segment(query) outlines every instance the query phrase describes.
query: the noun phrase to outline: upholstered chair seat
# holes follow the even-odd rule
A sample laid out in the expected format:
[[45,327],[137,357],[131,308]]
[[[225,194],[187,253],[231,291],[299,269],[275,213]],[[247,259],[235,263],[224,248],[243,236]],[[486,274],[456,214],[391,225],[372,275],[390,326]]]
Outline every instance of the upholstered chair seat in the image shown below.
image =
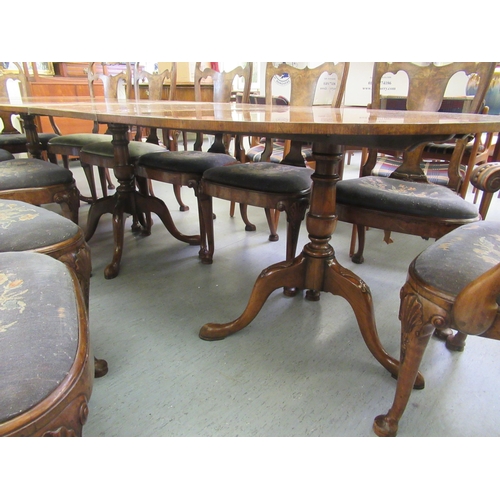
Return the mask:
[[89,353],[87,317],[79,287],[68,267],[57,260],[41,254],[29,252],[0,252],[0,276],[3,292],[1,301],[0,374],[0,436],[79,436],[86,421],[93,382],[93,360]]
[[236,161],[234,157],[230,155],[221,153],[210,153],[199,151],[165,151],[164,148],[162,152],[150,153],[142,155],[137,163],[136,171],[138,176],[142,174],[141,169],[156,169],[160,172],[167,171],[197,175],[201,176],[207,170],[215,167],[219,167],[235,163]]
[[[0,134],[0,148],[4,148],[13,153],[21,153],[27,151],[27,136],[24,134],[18,133],[20,134]],[[47,150],[49,141],[59,137],[56,133],[39,133],[38,136],[43,151]]]
[[80,149],[84,146],[92,143],[105,142],[111,143],[112,136],[108,134],[80,133],[78,134],[71,134],[58,136],[54,138],[49,141],[49,146],[53,146],[74,147],[77,151],[73,154],[77,155]]
[[[91,262],[90,249],[85,240],[84,232],[78,225],[54,212],[22,201],[0,199],[0,253],[30,251],[45,254],[63,262],[73,270],[79,282],[87,311],[89,307],[89,296],[91,269]],[[104,376],[108,370],[106,360],[95,360],[96,377]]]
[[52,246],[77,237],[82,231],[80,227],[69,220],[52,211],[23,202],[15,200],[0,200],[0,252],[20,251],[31,250]]
[[[114,161],[114,147],[111,141],[100,141],[85,145],[80,151],[80,159],[82,163],[97,164],[91,162],[100,160],[104,163],[111,161]],[[164,147],[155,144],[145,142],[133,141],[128,143],[129,159],[134,164],[139,157],[148,153],[161,152],[165,151]]]
[[473,204],[466,201],[448,188],[438,185],[423,183],[410,183],[391,178],[370,176],[360,178],[344,180],[337,183],[337,200],[340,204],[410,216],[437,217],[444,219],[467,220],[479,220],[479,213],[477,207]]
[[9,160],[15,159],[14,155],[8,151],[3,149],[0,149],[0,162],[4,161]]
[[[472,335],[500,341],[499,287],[500,257],[500,223],[493,221],[480,221],[459,227],[445,235],[422,252],[410,265],[406,282],[400,292],[401,302],[399,315],[401,322],[401,356],[396,391],[391,409],[387,413],[376,417],[373,426],[375,433],[381,436],[396,436],[400,420],[410,398],[425,350],[432,334],[436,333],[439,338],[443,338],[442,332],[450,332],[445,336],[448,349],[456,351],[464,349],[466,337]],[[421,408],[425,411],[423,399],[410,410],[415,411]],[[479,361],[471,358],[466,361],[472,363]],[[446,379],[441,377],[441,383]]]
[[37,159],[22,158],[4,161],[0,162],[0,198],[5,199],[19,200],[36,205],[41,205],[51,203],[58,203],[61,207],[64,216],[70,219],[78,225],[79,195],[72,173],[63,167],[52,163]]
[[[214,251],[214,237],[213,220],[211,216],[212,206],[212,197],[230,200],[243,205],[250,205],[265,208],[268,221],[272,216],[271,210],[278,212],[285,211],[287,215],[287,237],[286,260],[294,259],[298,240],[300,226],[309,205],[309,199],[312,183],[311,176],[314,171],[307,167],[298,167],[268,162],[237,164],[221,167],[216,167],[206,170],[203,176],[200,188],[200,197],[207,235],[207,245],[204,262],[212,262]],[[272,242],[277,240],[278,236],[274,231],[269,238]]]

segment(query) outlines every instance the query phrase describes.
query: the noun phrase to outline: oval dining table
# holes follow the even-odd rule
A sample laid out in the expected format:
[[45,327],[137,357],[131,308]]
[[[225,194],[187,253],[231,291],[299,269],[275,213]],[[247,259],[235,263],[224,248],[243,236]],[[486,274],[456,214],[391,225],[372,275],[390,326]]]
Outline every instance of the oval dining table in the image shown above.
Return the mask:
[[[113,257],[105,272],[108,278],[117,276],[123,249],[124,214],[156,213],[170,232],[183,241],[196,242],[196,236],[186,236],[177,232],[164,201],[152,196],[143,196],[136,190],[133,167],[128,160],[128,130],[131,125],[211,134],[222,133],[279,138],[312,143],[316,167],[312,179],[312,190],[306,224],[309,241],[295,260],[276,263],[263,270],[257,278],[245,309],[239,317],[227,323],[209,323],[202,326],[198,336],[205,340],[219,340],[244,328],[254,319],[273,290],[286,287],[308,290],[306,297],[316,300],[322,292],[344,297],[352,307],[365,343],[372,354],[393,376],[397,377],[399,363],[384,350],[377,333],[373,303],[369,286],[353,272],[345,268],[337,261],[331,241],[336,225],[336,186],[344,146],[369,147],[403,150],[410,150],[423,143],[445,141],[458,134],[500,131],[500,116],[454,113],[376,110],[359,107],[334,108],[325,106],[291,107],[253,104],[177,102],[173,101],[107,101],[103,99],[75,98],[53,98],[47,100],[33,99],[9,103],[0,101],[0,109],[18,112],[24,121],[30,154],[40,157],[35,120],[36,116],[70,117],[93,120],[107,125],[113,136],[115,157],[114,172],[119,184],[115,194],[98,200],[89,211],[86,236],[90,238],[101,215],[109,212],[113,213],[114,251]],[[283,163],[297,164],[297,159],[284,157]],[[423,386],[423,377],[419,374],[414,387]]]

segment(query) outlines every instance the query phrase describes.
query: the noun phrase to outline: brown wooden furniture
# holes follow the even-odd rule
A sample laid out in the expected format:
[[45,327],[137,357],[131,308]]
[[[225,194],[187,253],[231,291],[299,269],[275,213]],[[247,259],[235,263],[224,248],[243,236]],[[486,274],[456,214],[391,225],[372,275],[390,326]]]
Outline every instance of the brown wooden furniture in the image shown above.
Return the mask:
[[[134,69],[133,75],[134,95],[136,100],[140,99],[143,94],[148,100],[161,100],[163,99],[171,101],[176,99],[177,64],[173,61],[171,68],[164,70],[160,73],[152,74],[140,68],[140,63],[137,62]],[[161,129],[161,141],[156,128],[152,128],[147,131],[146,138],[147,142],[160,145],[160,141],[169,151],[177,151],[178,147],[178,138],[179,132],[166,129]],[[176,199],[179,204],[180,211],[185,211],[190,210],[188,206],[183,203],[181,196],[181,185],[174,184],[173,186]],[[137,127],[135,140],[138,141],[142,140],[142,136],[141,127]],[[152,183],[152,179],[148,179],[148,185],[149,193],[154,195]],[[183,133],[184,147],[187,150],[187,140],[186,133]],[[151,221],[149,217],[147,227],[151,227]],[[168,83],[168,93],[165,95],[165,88]]]
[[[76,99],[90,96],[88,82],[88,70],[89,62],[53,62],[55,74],[50,76],[37,74],[29,75],[31,94],[37,97],[48,99],[63,97],[70,99]],[[70,119],[58,116],[56,124],[61,135],[80,133],[87,133],[92,130],[94,120]],[[194,101],[194,83],[189,81],[177,81],[176,88],[176,99],[182,101]],[[213,102],[213,91],[211,83],[204,83],[202,87],[202,99],[206,102]],[[53,131],[49,117],[40,117],[39,124],[39,132]],[[97,81],[94,89],[96,96],[102,97],[104,93],[103,85]],[[164,83],[162,99],[167,99],[171,92],[169,83]],[[147,86],[140,86],[140,96],[143,100],[148,98]],[[126,72],[126,63],[120,63],[113,66],[119,72]],[[96,71],[102,72],[103,68],[101,64],[97,62]],[[106,127],[101,125],[99,131],[105,133]]]
[[90,353],[87,316],[84,301],[78,281],[72,271],[58,260],[39,253],[29,252],[0,252],[0,271],[3,291],[0,301],[3,334],[0,339],[0,436],[80,436],[89,413],[88,405],[92,391],[93,381],[93,359]]
[[[331,93],[331,106],[340,107],[343,101],[347,79],[348,67],[344,77],[338,66],[333,63],[324,63],[318,67],[301,69],[285,63],[277,65],[267,61],[265,79],[265,104],[273,104],[272,82],[277,78],[284,78],[290,81],[290,97],[287,103],[292,106],[310,106],[314,104],[320,78],[324,75],[337,75],[337,80],[335,91]],[[285,156],[291,153],[292,141],[275,141],[271,138],[266,138],[264,150],[259,147],[250,149],[246,154],[246,160],[250,162],[260,161],[282,163]],[[294,141],[293,163],[288,164],[297,165],[307,163],[313,167],[314,163],[311,145]]]
[[287,138],[313,142],[313,148],[316,164],[306,223],[309,241],[296,259],[272,265],[261,272],[255,284],[244,312],[236,319],[227,323],[209,323],[200,328],[200,337],[209,340],[222,339],[242,329],[254,319],[273,290],[285,287],[325,291],[345,298],[353,309],[367,347],[377,360],[395,376],[398,372],[398,362],[385,351],[378,338],[370,289],[364,281],[337,261],[334,249],[330,243],[336,224],[336,188],[338,181],[337,166],[343,155],[343,145],[410,150],[416,145],[432,141],[443,141],[457,134],[500,131],[500,117],[491,115],[371,110],[362,108],[349,108],[275,107],[264,105],[213,103],[190,103],[140,102],[126,108],[116,103],[81,100],[72,103],[31,99],[27,102],[14,104],[0,101],[0,110],[14,111],[22,115],[25,123],[34,123],[36,116],[43,115],[68,118],[95,119],[101,123],[108,123],[114,136],[115,158],[114,170],[120,186],[108,208],[112,211],[115,246],[111,267],[119,267],[123,247],[123,226],[125,213],[156,212],[166,226],[169,213],[165,205],[157,198],[141,196],[135,189],[134,168],[128,157],[128,124],[139,124],[143,126],[214,133],[222,131],[233,134]]
[[[277,78],[284,78],[290,81],[290,97],[287,105],[294,106],[310,106],[314,104],[321,77],[325,75],[335,75],[337,79],[337,86],[331,96],[331,106],[340,107],[343,100],[349,67],[349,63],[341,63],[337,65],[331,62],[326,62],[314,68],[307,68],[300,69],[285,63],[276,66],[269,61],[266,65],[265,84],[265,104],[272,104],[275,100],[272,91],[272,83]],[[245,156],[247,162],[263,162],[282,163],[297,166],[307,166],[314,168],[315,164],[312,152],[311,144],[305,144],[299,141],[286,140],[282,141],[271,138],[264,138],[264,147],[258,145],[249,149]],[[277,241],[279,237],[277,232],[280,210],[265,208],[270,228],[269,241]],[[341,169],[338,174],[342,177]],[[343,167],[343,161],[340,167]]]
[[20,158],[0,162],[0,198],[23,201],[38,206],[51,203],[57,203],[61,208],[63,215],[78,225],[79,215],[79,192],[76,186],[72,173],[63,167],[37,158]]
[[[487,163],[494,134],[472,134],[461,138],[459,148],[465,143],[460,163],[460,168],[461,183],[459,193],[464,199],[466,196],[472,171],[476,165]],[[429,143],[423,148],[421,167],[427,174],[429,182],[448,186],[449,181],[448,172],[448,165],[452,160],[457,161],[454,155],[457,139],[440,143]],[[462,112],[466,113],[477,112],[488,113],[488,108],[483,102],[474,101],[472,96],[444,97],[439,110],[443,112]],[[388,177],[400,166],[402,161],[401,156],[402,152],[384,151],[380,152],[383,156],[372,170],[372,175],[380,175]],[[390,96],[381,96],[380,103],[382,109],[406,109],[406,97]],[[479,102],[479,107],[473,108],[472,104],[476,105]]]
[[[399,421],[407,405],[425,349],[433,332],[437,329],[452,328],[459,332],[448,339],[447,344],[453,346],[457,341],[462,347],[467,334],[500,340],[500,318],[498,302],[500,295],[500,223],[487,221],[480,221],[454,230],[426,249],[410,265],[407,280],[401,291],[400,319],[401,323],[401,352],[400,367],[393,405],[387,414],[375,417],[374,430],[379,436],[396,436]],[[411,410],[418,411],[420,404]]]
[[[213,143],[207,152],[201,151],[203,140],[203,134],[198,132],[194,147],[195,151],[167,151],[159,154],[155,153],[147,154],[139,158],[135,171],[138,181],[145,179],[152,179],[177,185],[188,186],[194,189],[197,200],[199,196],[199,185],[203,174],[206,170],[216,167],[221,167],[238,162],[235,158],[228,154],[228,137],[221,133],[216,134]],[[238,76],[244,78],[245,85],[243,95],[243,101],[248,102],[251,83],[252,63],[247,63],[244,67],[240,66],[228,72],[218,72],[208,68],[202,71],[198,61],[195,68],[195,93],[197,102],[201,102],[201,81],[210,76],[213,83],[215,102],[230,102],[234,79]],[[207,254],[206,243],[207,239],[205,224],[198,199],[199,226],[200,230],[200,249],[199,256],[203,263],[212,263],[212,258]],[[236,156],[243,156],[244,152],[239,151],[240,137],[235,137]],[[141,189],[145,192],[145,186]]]
[[[438,238],[456,227],[480,219],[475,206],[456,195],[459,191],[463,180],[460,174],[460,161],[468,140],[467,134],[457,139],[453,155],[448,166],[448,186],[431,184],[421,166],[422,153],[427,144],[423,143],[412,150],[404,150],[402,163],[388,178],[370,175],[378,160],[378,148],[370,151],[368,159],[362,170],[360,178],[341,181],[337,187],[337,213],[339,220],[354,224],[358,237],[358,249],[352,256],[352,262],[363,263],[366,226],[382,229],[386,232],[386,242],[390,231],[401,232],[427,238]],[[381,109],[381,83],[384,73],[403,71],[409,76],[409,88],[406,103],[408,111],[436,112],[440,109],[448,81],[456,72],[463,71],[480,75],[481,83],[471,105],[471,110],[476,111],[480,109],[495,67],[495,63],[451,63],[444,65],[404,63],[375,63],[373,72],[371,109]]]
[[[32,251],[48,255],[64,263],[73,270],[79,282],[87,312],[89,312],[89,301],[91,266],[90,250],[85,240],[83,230],[75,223],[49,210],[16,200],[0,200],[0,216],[2,223],[0,227],[0,252]],[[108,370],[107,362],[101,359],[94,359],[95,377],[100,377],[106,374]]]
[[[111,63],[104,63],[90,62],[87,69],[89,94],[93,99],[97,95],[95,90],[96,82],[102,83],[103,95],[109,99],[118,99],[120,92],[124,93],[122,99],[126,98],[128,92],[130,92],[131,78],[130,66],[126,64],[126,70],[122,72],[122,66]],[[99,133],[99,124],[95,121],[90,133],[84,133],[61,135],[50,140],[48,144],[49,152],[52,156],[52,161],[57,164],[56,155],[62,156],[64,167],[69,168],[69,157],[79,157],[81,149],[90,143],[105,142],[111,143],[111,135]],[[92,202],[97,201],[97,194],[94,177],[93,165],[81,162],[91,193],[91,197],[82,196],[83,201]],[[103,197],[107,195],[107,189],[114,189],[108,170],[102,168],[98,168]]]
[[[277,227],[279,211],[285,211],[287,218],[287,237],[286,260],[292,260],[295,256],[301,223],[308,207],[311,184],[312,169],[306,168],[301,149],[303,141],[292,139],[289,152],[281,164],[265,161],[245,163],[224,168],[220,167],[207,170],[203,175],[200,190],[200,195],[207,233],[207,248],[205,254],[205,260],[213,260],[214,246],[213,222],[210,217],[212,206],[212,196],[239,203],[241,208],[250,205],[264,208],[271,233],[269,240],[274,241],[278,240]],[[271,83],[273,74],[288,74],[292,81],[290,107],[282,107],[285,113],[295,106],[312,106],[317,83],[320,77],[325,73],[337,75],[338,85],[333,103],[337,105],[341,103],[348,73],[349,63],[325,63],[315,68],[299,69],[283,64],[271,71],[269,64],[266,76],[266,96],[269,96],[268,103],[272,103]],[[272,149],[273,138],[268,138],[265,143]],[[290,295],[296,294],[296,290],[288,289],[284,292]],[[266,149],[265,153],[271,152]]]
[[[27,139],[26,134],[22,133],[14,126],[13,119],[15,114],[2,112],[0,115],[0,120],[4,126],[0,134],[0,148],[15,154],[28,152]],[[18,62],[13,62],[17,69],[18,73],[3,73],[0,69],[0,98],[14,100],[17,94],[21,97],[25,98],[31,95],[29,82],[22,67]],[[57,137],[57,133],[52,132],[50,133],[41,133],[37,136],[40,142],[40,149],[46,157],[47,144],[50,139]],[[52,120],[51,125],[56,126]]]

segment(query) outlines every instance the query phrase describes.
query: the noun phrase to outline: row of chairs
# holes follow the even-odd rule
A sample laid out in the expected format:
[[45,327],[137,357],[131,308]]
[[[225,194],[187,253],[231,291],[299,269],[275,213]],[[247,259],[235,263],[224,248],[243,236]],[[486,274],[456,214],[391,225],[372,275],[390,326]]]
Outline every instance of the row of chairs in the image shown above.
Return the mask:
[[[136,174],[144,194],[148,192],[147,180],[155,180],[194,187],[199,202],[201,244],[200,256],[204,262],[212,262],[214,245],[211,197],[215,196],[235,201],[244,206],[251,204],[265,207],[271,216],[271,210],[287,210],[289,231],[286,259],[294,258],[299,227],[307,207],[313,170],[297,165],[305,162],[301,144],[291,144],[290,153],[279,164],[271,161],[247,162],[240,148],[236,157],[227,153],[227,138],[217,137],[209,152],[195,151],[169,151],[153,142],[131,141],[131,149],[135,142],[160,148],[136,156],[131,154],[136,167]],[[459,137],[453,145],[454,149],[448,167],[446,187],[429,183],[421,164],[424,146],[412,152],[405,152],[404,156],[410,160],[410,171],[404,171],[400,165],[388,177],[372,175],[372,171],[379,158],[378,151],[372,150],[360,178],[341,181],[337,183],[337,211],[339,219],[356,225],[359,234],[364,234],[364,227],[378,227],[387,231],[404,232],[432,238],[439,238],[460,226],[478,221],[482,216],[475,206],[459,196],[466,178],[460,165],[463,153],[471,138]],[[440,66],[405,63],[377,63],[374,67],[372,101],[372,108],[381,108],[379,81],[388,72],[405,71],[409,76],[409,90],[406,102],[409,109],[429,111],[440,109],[444,97],[445,83],[458,71],[480,75],[480,84],[468,112],[484,112],[483,102],[495,65],[494,63],[456,63]],[[84,164],[108,168],[112,163],[98,159],[112,156],[112,146],[107,138],[100,142],[94,141],[82,147],[78,153]],[[474,186],[490,194],[498,190],[499,164],[486,164],[475,170],[470,177]],[[339,83],[337,98],[342,95],[349,64],[335,64]],[[280,70],[289,74],[293,77],[297,69],[287,65],[280,65]],[[287,196],[294,207],[301,206],[300,210],[289,210],[283,201]],[[423,81],[436,81],[442,82],[440,86],[422,85]],[[362,262],[362,241],[356,258]],[[300,213],[299,220],[292,220],[291,213]],[[450,320],[442,325],[460,326]],[[425,107],[422,103],[434,102],[432,108]],[[209,71],[202,72],[197,64],[197,69],[206,77]],[[278,178],[280,182],[273,184],[272,180]],[[97,153],[98,157],[84,156]],[[464,327],[464,331],[476,332]],[[489,279],[487,286],[492,287]]]

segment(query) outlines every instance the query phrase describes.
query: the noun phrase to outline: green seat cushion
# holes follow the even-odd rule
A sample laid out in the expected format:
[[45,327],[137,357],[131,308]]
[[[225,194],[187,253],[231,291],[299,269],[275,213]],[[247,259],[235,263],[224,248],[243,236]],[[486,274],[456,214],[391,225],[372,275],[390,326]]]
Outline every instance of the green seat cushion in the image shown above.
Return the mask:
[[79,340],[79,329],[78,312],[71,275],[66,265],[51,257],[42,254],[30,252],[7,252],[0,255],[0,424],[25,412],[42,401],[58,387],[68,374],[74,362]]
[[[158,152],[164,152],[166,148],[155,144],[137,141],[131,141],[128,145],[129,154],[130,160],[134,162],[141,156],[147,153]],[[91,154],[109,158],[114,158],[114,146],[109,142],[95,142],[85,145],[81,150],[81,154]]]
[[500,223],[493,221],[478,221],[460,227],[442,237],[421,253],[415,260],[415,270],[418,276],[430,285],[451,294],[456,295],[469,283],[500,262]]
[[438,185],[413,182],[407,182],[391,178],[368,176],[360,178],[344,180],[337,183],[337,203],[394,213],[415,216],[435,217],[460,220],[461,219],[470,220],[478,217],[478,210],[475,205],[466,201],[448,188]]
[[76,236],[80,230],[79,226],[63,216],[40,207],[16,200],[0,200],[0,252],[34,250],[62,242]]
[[110,143],[112,139],[111,135],[104,134],[82,133],[80,134],[71,134],[58,136],[54,138],[49,141],[49,146],[78,147],[83,147],[86,145],[96,142],[105,142]]
[[3,161],[14,159],[16,158],[9,152],[5,150],[1,149],[0,150],[0,162]]
[[162,151],[164,152],[149,153],[142,156],[137,160],[137,165],[160,170],[164,170],[176,172],[187,172],[201,175],[208,169],[215,167],[236,163],[235,158],[226,154],[195,151]]
[[310,189],[312,183],[311,176],[314,171],[306,167],[298,167],[281,164],[262,162],[231,165],[211,168],[203,174],[203,178],[210,181],[225,185],[258,191],[277,193],[289,193],[302,192]]
[[13,159],[15,160],[5,161],[0,163],[0,190],[18,189],[49,186],[60,184],[65,184],[73,182],[73,175],[69,170],[61,166],[52,163],[37,159]]

